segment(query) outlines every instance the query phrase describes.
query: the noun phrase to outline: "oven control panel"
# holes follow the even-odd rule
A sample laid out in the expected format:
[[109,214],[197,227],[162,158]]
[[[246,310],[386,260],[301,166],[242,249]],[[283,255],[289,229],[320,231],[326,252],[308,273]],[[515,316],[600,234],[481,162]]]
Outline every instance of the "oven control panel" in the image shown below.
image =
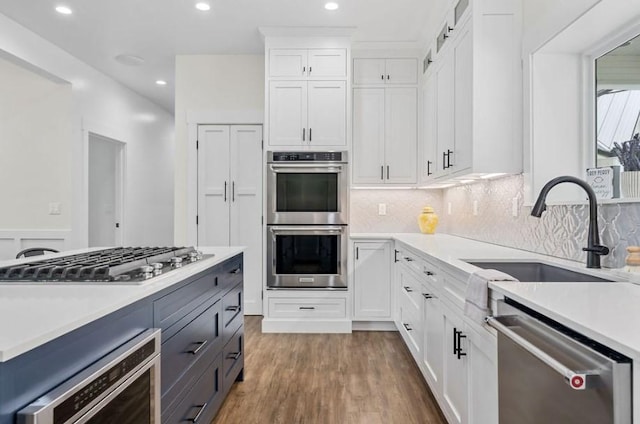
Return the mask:
[[271,152],[270,161],[275,162],[343,162],[345,158],[345,152],[334,151],[328,152],[310,152]]

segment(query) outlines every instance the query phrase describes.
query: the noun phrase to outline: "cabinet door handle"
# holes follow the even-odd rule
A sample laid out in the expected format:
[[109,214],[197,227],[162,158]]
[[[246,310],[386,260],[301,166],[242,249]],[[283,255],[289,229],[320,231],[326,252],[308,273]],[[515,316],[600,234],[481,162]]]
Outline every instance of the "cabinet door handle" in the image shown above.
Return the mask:
[[446,40],[449,36],[447,34],[443,34],[443,39]]
[[301,306],[300,305],[299,310],[315,310],[315,307],[310,306],[310,307]]
[[410,262],[414,261],[414,259],[410,257],[404,257],[404,260],[408,262]]
[[224,310],[229,311],[235,312],[238,311],[240,308],[240,306],[235,306],[235,305],[233,306],[229,306]]
[[446,154],[447,156],[446,152],[444,152],[442,153],[443,157],[443,170],[446,169],[447,169],[446,164]]
[[242,353],[240,352],[231,352],[227,355],[227,359],[231,359],[236,360],[240,357]]
[[411,331],[414,329],[408,324],[403,323],[403,325],[407,331]]
[[457,351],[457,359],[459,359],[459,361],[462,357],[468,355],[464,352],[462,352],[461,341],[461,339],[468,337],[461,332],[463,331],[458,331],[457,334],[458,341],[457,344],[458,344]]
[[427,176],[433,175],[432,174],[431,170],[430,172],[430,167],[432,163],[431,161],[427,161]]
[[387,181],[390,177],[390,167],[391,166],[387,165]]
[[385,166],[381,165],[381,180],[384,180],[384,167]]
[[303,128],[302,134],[303,136],[303,141],[306,141],[306,128]]
[[194,344],[195,344],[199,346],[195,349],[193,349],[187,350],[187,353],[189,353],[193,355],[197,355],[205,346],[208,342],[208,340],[204,340],[206,341],[195,342]]
[[232,202],[235,202],[235,181],[233,181],[232,184]]
[[201,416],[204,411],[208,405],[208,403],[205,403],[201,405],[196,405],[199,409],[197,413],[193,418],[188,419],[186,420],[192,423],[197,423]]
[[303,76],[306,72],[306,67],[303,67]]
[[397,263],[399,261],[397,256],[399,252],[399,251],[394,249],[394,263]]
[[458,343],[457,334],[457,330],[454,326],[453,333],[453,355],[456,355],[457,353],[457,341]]
[[359,247],[356,247],[356,260],[360,259],[359,258]]
[[387,75],[387,80],[390,80],[390,75]]
[[447,168],[449,168],[453,166],[451,163],[451,156],[454,152],[451,150],[447,150]]
[[381,79],[384,80],[384,75],[381,75]]
[[310,65],[309,70],[309,75],[310,75],[312,71],[312,67]]
[[430,294],[426,293],[424,293],[422,294],[424,298],[428,300],[428,299],[432,299],[434,296]]
[[426,271],[422,271],[428,276],[433,276],[436,274],[430,271],[424,270]]
[[313,141],[312,140],[312,128],[309,128],[309,142]]
[[413,289],[409,286],[405,286],[403,287],[406,292],[408,293],[412,293],[413,291]]
[[239,267],[235,269],[231,271],[230,270],[230,274],[236,274],[240,273],[241,269],[240,267]]
[[225,181],[224,184],[224,202],[228,201],[227,200],[227,181]]

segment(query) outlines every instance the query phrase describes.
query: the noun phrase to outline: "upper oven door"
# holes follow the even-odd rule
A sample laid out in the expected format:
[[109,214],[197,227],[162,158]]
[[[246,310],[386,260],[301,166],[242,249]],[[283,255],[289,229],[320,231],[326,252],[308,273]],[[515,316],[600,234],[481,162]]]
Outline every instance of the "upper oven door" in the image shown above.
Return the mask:
[[343,225],[348,224],[348,178],[347,165],[343,163],[336,164],[302,163],[278,164],[274,163],[268,165],[267,188],[267,223],[271,225],[283,224],[306,225],[322,224]]

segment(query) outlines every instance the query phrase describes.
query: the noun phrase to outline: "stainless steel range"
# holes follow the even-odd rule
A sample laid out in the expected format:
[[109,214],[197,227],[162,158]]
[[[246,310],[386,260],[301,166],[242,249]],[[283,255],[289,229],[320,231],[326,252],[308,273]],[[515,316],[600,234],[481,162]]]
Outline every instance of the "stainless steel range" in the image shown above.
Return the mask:
[[16,263],[8,266],[0,267],[0,282],[61,283],[103,283],[126,284],[139,284],[154,277],[165,274],[213,255],[204,255],[192,247],[119,247],[78,254],[52,257],[48,256],[43,258]]

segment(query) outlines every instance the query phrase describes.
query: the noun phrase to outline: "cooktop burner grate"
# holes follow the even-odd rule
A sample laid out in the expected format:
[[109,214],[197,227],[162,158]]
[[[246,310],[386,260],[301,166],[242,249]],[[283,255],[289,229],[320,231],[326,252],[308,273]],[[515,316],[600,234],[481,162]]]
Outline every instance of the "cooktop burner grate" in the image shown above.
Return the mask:
[[4,267],[0,267],[0,281],[17,282],[115,282],[142,281],[204,258],[202,254],[191,247],[118,247],[79,254],[45,259],[27,262]]

